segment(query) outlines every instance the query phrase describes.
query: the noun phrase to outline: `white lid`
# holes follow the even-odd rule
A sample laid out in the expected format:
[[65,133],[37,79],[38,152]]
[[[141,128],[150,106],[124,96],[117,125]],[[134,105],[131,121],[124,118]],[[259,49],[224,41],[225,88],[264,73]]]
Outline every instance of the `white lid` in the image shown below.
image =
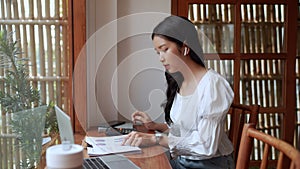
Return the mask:
[[[74,144],[67,145],[59,144],[60,145],[55,145],[48,148],[46,152],[47,154],[52,155],[70,155],[75,154],[82,153],[83,149],[84,148],[80,145]],[[64,147],[67,146],[68,146],[68,148]]]
[[46,161],[47,167],[52,168],[72,168],[77,167],[82,165],[83,159],[83,148],[81,145],[71,144],[67,145],[59,144],[60,145],[56,145],[49,147],[46,151]]

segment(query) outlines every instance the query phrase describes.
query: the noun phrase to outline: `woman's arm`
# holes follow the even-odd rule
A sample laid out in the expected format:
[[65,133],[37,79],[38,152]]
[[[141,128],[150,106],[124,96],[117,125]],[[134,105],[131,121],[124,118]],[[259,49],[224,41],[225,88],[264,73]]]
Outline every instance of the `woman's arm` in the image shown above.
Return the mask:
[[153,130],[155,130],[163,133],[167,133],[169,129],[167,124],[163,123],[150,122],[152,123],[148,124],[148,129]]
[[[168,131],[168,127],[167,124],[163,123],[157,123],[153,121],[152,120],[147,113],[138,111],[132,114],[132,120],[135,125],[138,122],[142,123],[142,126],[146,128],[146,130],[155,130],[161,132],[166,132]],[[137,124],[137,128],[142,128],[138,126]],[[143,131],[143,129],[140,130]]]
[[124,140],[122,144],[122,145],[139,146],[147,146],[160,145],[166,147],[168,147],[168,136],[164,134],[162,134],[159,136],[156,134],[152,134],[137,132],[132,132],[126,136]]
[[156,136],[156,140],[157,142],[156,143],[167,148],[169,147],[168,144],[168,136],[164,134],[158,139]]

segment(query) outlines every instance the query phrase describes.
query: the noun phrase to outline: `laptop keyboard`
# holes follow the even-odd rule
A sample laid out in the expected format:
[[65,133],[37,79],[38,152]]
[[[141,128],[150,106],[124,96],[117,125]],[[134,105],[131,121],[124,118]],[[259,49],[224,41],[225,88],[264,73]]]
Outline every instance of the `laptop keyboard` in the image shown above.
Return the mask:
[[109,169],[109,167],[104,163],[102,159],[98,158],[86,158],[85,160],[84,158],[83,167],[85,169]]

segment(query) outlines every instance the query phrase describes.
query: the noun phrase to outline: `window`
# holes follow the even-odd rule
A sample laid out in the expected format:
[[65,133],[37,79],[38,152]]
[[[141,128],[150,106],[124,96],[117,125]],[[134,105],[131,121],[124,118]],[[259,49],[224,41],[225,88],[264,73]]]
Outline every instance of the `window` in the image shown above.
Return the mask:
[[[13,39],[19,41],[18,44],[22,51],[22,57],[25,57],[29,59],[29,70],[31,83],[40,90],[42,104],[48,104],[52,101],[63,109],[68,112],[70,105],[70,88],[71,84],[70,63],[72,63],[72,57],[70,54],[70,49],[69,16],[69,1],[61,0],[17,0],[13,1],[1,1],[0,4],[1,11],[0,16],[0,30],[4,29],[13,33]],[[5,73],[5,69],[0,69],[0,77],[2,80]],[[3,83],[0,83],[1,90],[10,90],[5,88]]]

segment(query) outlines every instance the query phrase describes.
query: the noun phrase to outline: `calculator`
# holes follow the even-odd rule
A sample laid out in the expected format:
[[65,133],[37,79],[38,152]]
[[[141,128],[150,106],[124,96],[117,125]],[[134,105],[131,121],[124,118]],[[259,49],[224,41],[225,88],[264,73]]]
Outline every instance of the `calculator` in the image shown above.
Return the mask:
[[131,132],[136,130],[133,128],[116,128],[110,127],[108,129],[107,127],[105,134],[106,132],[107,137],[108,136],[124,135],[129,134]]
[[115,128],[117,131],[124,135],[128,134],[133,131],[135,131],[135,129],[133,128]]

